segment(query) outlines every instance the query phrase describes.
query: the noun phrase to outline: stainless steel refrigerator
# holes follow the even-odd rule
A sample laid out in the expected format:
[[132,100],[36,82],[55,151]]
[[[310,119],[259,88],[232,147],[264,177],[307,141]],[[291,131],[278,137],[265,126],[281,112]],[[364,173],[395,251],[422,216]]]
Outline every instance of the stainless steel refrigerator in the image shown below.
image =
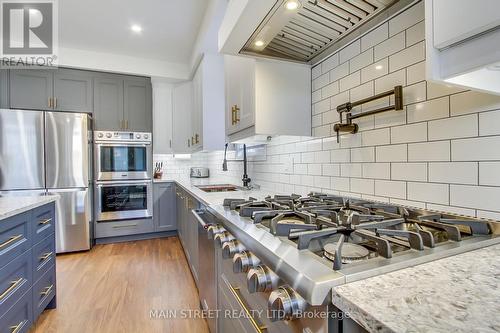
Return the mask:
[[92,209],[91,180],[92,119],[87,114],[73,113],[0,109],[0,195],[44,195],[57,194],[61,197],[56,204],[56,249],[57,253],[87,250],[91,248],[91,231]]

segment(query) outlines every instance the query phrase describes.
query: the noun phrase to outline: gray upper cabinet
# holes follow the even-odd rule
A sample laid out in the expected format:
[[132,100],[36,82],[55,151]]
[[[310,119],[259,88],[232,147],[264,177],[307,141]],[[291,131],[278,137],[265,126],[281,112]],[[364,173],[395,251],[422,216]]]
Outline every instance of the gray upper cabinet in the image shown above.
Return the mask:
[[124,100],[123,79],[118,76],[108,75],[94,78],[94,128],[97,130],[122,130],[126,129],[123,111],[124,107]]
[[10,70],[10,107],[16,109],[52,110],[53,86],[53,70]]
[[176,202],[175,183],[158,183],[154,184],[153,199],[154,197],[153,206],[153,219],[155,230],[156,232],[177,230],[176,213]]
[[127,129],[130,129],[135,131],[152,132],[152,102],[151,83],[149,79],[143,78],[132,78],[124,80],[124,117]]
[[10,107],[9,96],[9,71],[5,69],[1,69],[0,72],[0,108],[8,108]]
[[89,72],[67,69],[60,69],[55,71],[54,76],[54,110],[64,111],[83,112],[91,113],[93,110],[93,80],[92,76]]

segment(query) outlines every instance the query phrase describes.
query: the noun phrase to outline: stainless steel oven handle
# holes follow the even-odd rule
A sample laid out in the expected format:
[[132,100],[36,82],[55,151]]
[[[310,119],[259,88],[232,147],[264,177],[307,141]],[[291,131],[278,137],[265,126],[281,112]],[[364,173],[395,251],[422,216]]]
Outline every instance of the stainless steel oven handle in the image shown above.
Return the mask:
[[191,212],[197,220],[200,225],[205,229],[209,228],[208,227],[208,224],[204,221],[200,215],[203,211],[201,210],[196,210],[192,209]]
[[135,181],[131,180],[123,180],[121,181],[101,181],[96,183],[97,187],[105,187],[121,185],[125,186],[132,185],[142,185],[151,186],[153,182],[149,181],[139,180]]

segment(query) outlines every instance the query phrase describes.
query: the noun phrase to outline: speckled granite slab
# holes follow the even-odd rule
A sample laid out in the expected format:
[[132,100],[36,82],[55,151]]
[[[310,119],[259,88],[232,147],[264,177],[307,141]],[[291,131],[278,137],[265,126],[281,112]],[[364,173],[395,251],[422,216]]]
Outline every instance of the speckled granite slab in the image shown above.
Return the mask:
[[57,195],[49,195],[47,196],[20,196],[4,197],[0,197],[0,221],[7,218],[24,212],[57,200],[60,197]]
[[343,311],[348,312],[353,319],[370,332],[482,332],[500,332],[500,244],[481,249],[356,282],[333,288],[333,304]]

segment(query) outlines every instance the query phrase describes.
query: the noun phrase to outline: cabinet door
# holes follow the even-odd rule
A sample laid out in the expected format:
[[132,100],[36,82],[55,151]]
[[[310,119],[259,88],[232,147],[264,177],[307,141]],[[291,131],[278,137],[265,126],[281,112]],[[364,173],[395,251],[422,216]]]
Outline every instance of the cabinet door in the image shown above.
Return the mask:
[[192,150],[192,140],[191,142],[192,124],[191,120],[193,101],[192,103],[193,95],[192,82],[186,82],[175,87],[173,93],[173,127],[172,131],[173,135],[172,145],[174,153],[190,153]]
[[123,83],[123,78],[112,76],[94,77],[94,128],[97,130],[121,130],[125,129],[124,122]]
[[225,56],[224,60],[225,76],[226,104],[226,121],[227,135],[232,134],[252,126],[255,124],[255,107],[254,103],[255,95],[255,60],[248,58],[236,56]]
[[134,131],[148,132],[152,132],[152,96],[150,80],[145,78],[127,78],[124,82],[124,118],[126,122],[126,129]]
[[53,76],[54,70],[10,70],[10,107],[16,109],[52,110],[52,104],[51,100],[53,96]]
[[193,79],[193,115],[192,120],[193,132],[193,136],[192,141],[194,138],[193,147],[194,149],[201,148],[203,145],[202,139],[203,133],[203,106],[202,83],[202,64],[201,63]]
[[192,209],[198,209],[197,201],[192,198],[188,196],[187,222],[188,236],[188,245],[190,256],[190,265],[192,273],[195,279],[197,286],[199,281],[198,266],[198,221],[191,212]]
[[174,184],[170,183],[160,183],[154,185],[154,192],[153,215],[155,230],[157,232],[174,230],[177,228],[176,217],[175,205],[176,203],[175,188]]
[[10,108],[9,95],[9,71],[5,69],[1,69],[0,72],[0,108]]
[[62,111],[84,112],[91,113],[93,110],[93,81],[90,73],[83,71],[67,69],[60,69],[55,71],[54,76],[54,109]]

